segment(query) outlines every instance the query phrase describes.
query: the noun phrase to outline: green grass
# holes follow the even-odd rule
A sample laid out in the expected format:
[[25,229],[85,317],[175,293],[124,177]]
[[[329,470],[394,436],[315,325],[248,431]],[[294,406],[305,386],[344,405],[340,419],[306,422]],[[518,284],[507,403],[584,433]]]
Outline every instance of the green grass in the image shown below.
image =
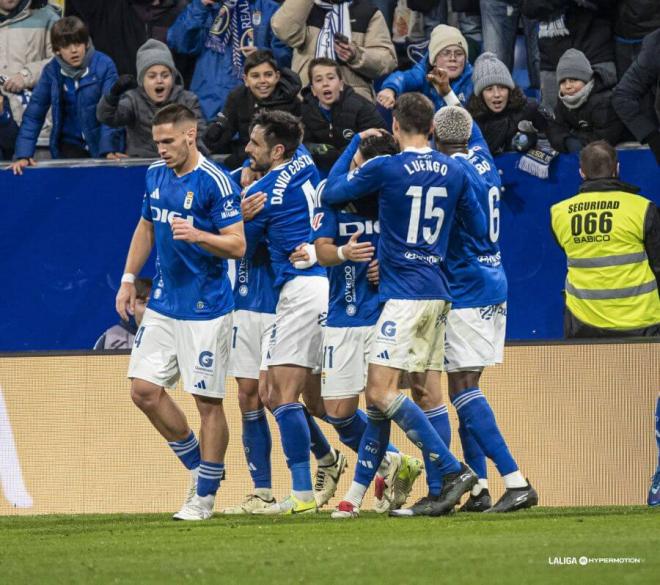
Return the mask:
[[[355,585],[377,584],[496,584],[563,583],[596,584],[660,583],[660,511],[638,507],[538,509],[509,515],[491,516],[468,514],[442,518],[393,519],[368,513],[354,521],[332,521],[328,514],[295,518],[221,517],[202,523],[174,523],[166,515],[137,515],[0,517],[0,583],[11,585],[23,583],[164,583],[327,584]],[[549,557],[634,557],[642,560],[640,564],[549,565]]]

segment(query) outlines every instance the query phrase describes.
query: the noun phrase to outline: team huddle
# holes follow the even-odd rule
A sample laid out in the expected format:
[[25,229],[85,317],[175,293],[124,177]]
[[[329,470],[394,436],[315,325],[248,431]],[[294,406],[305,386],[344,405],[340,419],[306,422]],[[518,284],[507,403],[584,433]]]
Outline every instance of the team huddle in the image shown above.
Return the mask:
[[[316,512],[334,496],[348,459],[330,444],[315,419],[322,419],[334,427],[342,444],[358,454],[352,483],[331,518],[357,518],[368,486],[375,484],[375,510],[392,516],[443,515],[451,513],[467,493],[461,512],[508,512],[537,505],[539,497],[512,457],[479,384],[484,367],[502,362],[505,330],[507,285],[498,245],[500,178],[480,131],[464,108],[451,106],[435,112],[432,103],[421,94],[411,93],[400,97],[393,112],[393,133],[371,129],[356,135],[323,181],[304,145],[299,120],[286,112],[268,111],[255,115],[246,152],[249,158],[240,172],[243,193],[229,174],[196,150],[196,117],[184,105],[165,106],[154,118],[153,135],[162,159],[148,168],[142,215],[132,239],[117,300],[117,310],[124,319],[135,304],[135,280],[155,244],[158,255],[153,291],[135,341],[129,367],[132,397],[190,472],[191,488],[175,520],[205,520],[212,516],[229,436],[223,406],[226,376],[236,377],[243,423],[242,440],[253,488],[244,501],[223,511],[229,514],[290,514]],[[289,497],[277,502],[272,494],[271,437],[266,410],[276,419],[292,484]],[[174,387],[181,376],[184,390],[192,394],[201,417],[199,437],[192,431],[183,413],[164,388]],[[447,372],[449,397],[457,413],[464,463],[451,454],[449,418],[440,385],[442,371]],[[492,506],[486,471],[486,457],[492,460],[504,480],[505,494]],[[389,441],[392,420],[421,452],[423,461],[402,452]],[[408,508],[403,507],[423,469],[429,494]],[[227,259],[236,259],[235,286],[231,290]],[[312,453],[318,462],[313,482],[310,462]],[[366,413],[359,408],[360,394],[365,393]],[[410,387],[412,400],[399,390]]]

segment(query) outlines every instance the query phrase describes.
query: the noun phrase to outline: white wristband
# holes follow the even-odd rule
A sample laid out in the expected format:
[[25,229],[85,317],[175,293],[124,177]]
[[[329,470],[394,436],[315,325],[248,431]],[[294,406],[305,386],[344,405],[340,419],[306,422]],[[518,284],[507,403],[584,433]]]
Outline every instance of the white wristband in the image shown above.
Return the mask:
[[130,273],[124,273],[121,278],[121,283],[127,283],[134,284],[136,277],[134,274]]
[[344,246],[341,246],[337,248],[337,255],[341,261],[346,261],[346,258],[344,254],[344,249],[343,251]]

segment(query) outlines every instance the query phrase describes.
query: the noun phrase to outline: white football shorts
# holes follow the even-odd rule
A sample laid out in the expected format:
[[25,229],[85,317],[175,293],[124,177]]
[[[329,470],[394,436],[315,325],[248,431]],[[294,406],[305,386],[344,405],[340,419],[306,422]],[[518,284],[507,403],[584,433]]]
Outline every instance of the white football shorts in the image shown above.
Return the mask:
[[447,372],[466,371],[480,371],[487,366],[502,363],[505,339],[507,306],[506,302],[499,304],[476,308],[451,309],[447,319],[445,350],[445,368]]
[[258,379],[260,370],[267,370],[265,363],[267,347],[275,317],[273,313],[263,313],[245,310],[238,310],[233,313],[233,319],[231,345],[229,364],[229,375],[238,378]]
[[231,338],[232,317],[231,313],[209,320],[181,320],[168,317],[147,308],[136,336],[131,355],[128,372],[128,378],[138,378],[168,388],[174,388],[181,376],[184,390],[192,394],[215,398],[225,398],[225,379],[227,372]]
[[328,279],[322,276],[296,276],[282,287],[277,305],[274,323],[269,341],[266,362],[266,366],[285,365],[295,365],[312,369],[312,373],[321,374],[323,343],[323,329],[327,318],[328,302]]
[[427,370],[443,371],[444,361],[444,341],[446,318],[451,303],[443,300],[413,300],[391,299],[386,302],[376,325],[375,336],[371,349],[369,363],[387,366],[411,372],[423,372]]
[[373,340],[375,330],[374,326],[340,328],[336,327],[326,327],[324,337],[322,381],[321,394],[324,399],[338,399],[351,397],[359,395],[365,387],[371,345]]

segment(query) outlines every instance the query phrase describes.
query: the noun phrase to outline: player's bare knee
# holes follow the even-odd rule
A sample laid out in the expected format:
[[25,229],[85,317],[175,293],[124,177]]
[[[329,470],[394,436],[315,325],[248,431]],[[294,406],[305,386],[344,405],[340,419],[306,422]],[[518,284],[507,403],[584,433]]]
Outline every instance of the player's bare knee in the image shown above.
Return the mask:
[[260,409],[262,405],[259,395],[259,381],[251,379],[242,378],[238,380],[238,400],[241,413],[249,412]]
[[461,371],[457,372],[448,372],[448,385],[450,398],[461,392],[469,388],[478,387],[481,374],[481,371]]
[[223,400],[219,398],[214,398],[198,395],[194,395],[195,402],[203,425],[205,420],[208,420],[218,417],[224,417]]
[[147,412],[155,409],[159,402],[163,389],[151,383],[136,378],[132,381],[130,393],[133,403],[141,410]]

